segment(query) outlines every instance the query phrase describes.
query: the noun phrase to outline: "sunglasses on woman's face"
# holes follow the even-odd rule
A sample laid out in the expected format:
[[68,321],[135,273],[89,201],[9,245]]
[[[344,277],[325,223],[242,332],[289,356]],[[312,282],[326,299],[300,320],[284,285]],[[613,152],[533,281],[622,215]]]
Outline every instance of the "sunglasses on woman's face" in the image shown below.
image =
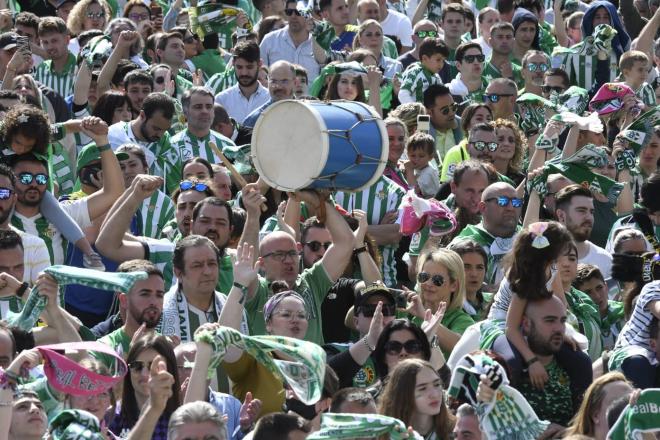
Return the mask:
[[417,281],[421,284],[422,284],[430,280],[431,280],[434,285],[438,287],[442,286],[444,284],[444,280],[443,276],[439,274],[433,275],[431,276],[429,273],[425,272],[420,272],[417,277]]
[[463,56],[462,62],[471,63],[472,63],[476,61],[480,63],[484,62],[485,61],[485,57],[482,53],[477,55],[467,55]]
[[388,341],[384,347],[386,352],[391,355],[399,355],[404,348],[407,354],[419,354],[422,350],[422,344],[417,340],[413,339],[402,343],[398,341]]
[[200,182],[194,182],[189,180],[185,180],[181,182],[179,186],[182,191],[194,190],[198,192],[202,192],[206,191],[209,187],[205,184]]
[[549,69],[549,65],[545,63],[535,63],[531,62],[527,64],[527,68],[530,72],[534,72],[538,70],[541,72],[545,72]]
[[298,16],[302,16],[302,13],[296,9],[290,8],[292,9],[285,9],[284,11],[286,16],[291,16],[295,15]]

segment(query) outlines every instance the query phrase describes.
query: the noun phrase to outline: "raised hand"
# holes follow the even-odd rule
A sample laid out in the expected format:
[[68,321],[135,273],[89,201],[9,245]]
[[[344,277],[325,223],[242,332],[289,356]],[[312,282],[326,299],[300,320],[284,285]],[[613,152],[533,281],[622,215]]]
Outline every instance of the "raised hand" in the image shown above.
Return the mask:
[[10,296],[15,295],[17,291],[22,285],[21,281],[17,279],[8,273],[2,272],[0,275],[0,296]]
[[352,211],[352,216],[358,220],[358,227],[354,234],[355,239],[354,242],[354,247],[361,246],[364,242],[365,238],[368,228],[368,221],[367,212],[357,209]]
[[262,402],[258,399],[253,398],[252,393],[248,391],[239,412],[239,420],[240,426],[242,431],[245,432],[251,429],[255,422],[261,411],[262,406]]
[[161,355],[157,355],[152,362],[150,371],[149,386],[149,404],[151,408],[163,412],[169,399],[173,394],[172,386],[174,383],[174,376],[168,372],[165,360]]
[[243,246],[238,248],[237,251],[236,260],[234,264],[233,273],[234,281],[244,286],[250,285],[257,277],[257,271],[254,266],[253,259],[254,248],[246,243],[244,243]]

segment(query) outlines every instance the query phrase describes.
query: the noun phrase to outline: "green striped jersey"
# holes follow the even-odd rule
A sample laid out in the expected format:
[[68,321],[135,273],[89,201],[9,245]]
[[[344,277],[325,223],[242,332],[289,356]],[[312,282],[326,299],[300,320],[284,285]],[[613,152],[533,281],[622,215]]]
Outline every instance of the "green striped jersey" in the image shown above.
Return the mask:
[[[597,56],[589,56],[572,53],[568,53],[564,59],[562,65],[570,79],[570,84],[575,85],[590,90],[594,84],[598,59]],[[608,82],[614,82],[619,73],[618,68],[618,62],[616,54],[613,51],[610,55],[609,66],[609,77]]]
[[137,212],[138,218],[138,224],[140,228],[141,235],[152,238],[160,238],[162,230],[170,221],[174,220],[175,212],[175,207],[173,201],[163,192],[158,190],[149,198],[144,200],[141,207]]
[[168,289],[176,282],[173,270],[172,260],[175,246],[175,244],[166,239],[154,239],[146,237],[139,237],[140,242],[145,246],[145,259],[153,263],[162,271],[165,283],[165,288]]
[[[499,68],[494,65],[491,61],[491,57],[486,59],[482,76],[487,82],[491,82],[493,79],[502,78],[502,74]],[[511,78],[517,85],[520,90],[524,85],[524,81],[522,77],[521,70],[521,66],[512,61],[512,70],[513,78]]]
[[237,80],[235,74],[235,69],[232,65],[223,72],[212,75],[206,83],[205,87],[212,91],[216,95],[228,88],[231,87],[237,83]]
[[656,96],[655,91],[649,83],[645,82],[640,86],[640,88],[635,91],[637,97],[641,99],[644,104],[648,107],[656,107]]
[[168,222],[162,230],[159,238],[163,239],[167,239],[172,242],[176,243],[183,238],[183,235],[178,227],[178,221],[174,218]]
[[407,90],[410,94],[414,96],[417,102],[423,102],[423,93],[430,85],[437,84],[442,84],[442,80],[440,76],[431,72],[427,69],[419,61],[411,64],[401,75],[401,89]]
[[73,94],[73,90],[76,76],[76,57],[69,52],[67,62],[62,72],[54,72],[52,69],[52,60],[46,60],[37,66],[34,75],[35,80],[53,89],[64,98]]
[[[98,341],[109,346],[121,357],[126,360],[130,347],[131,338],[126,333],[123,326],[118,329],[102,337]],[[113,374],[117,374],[117,364],[115,358],[108,354],[96,352],[91,352],[92,356],[103,363]]]
[[[335,193],[335,202],[340,205],[344,209],[350,212],[355,209],[359,209],[365,211],[368,216],[368,223],[371,225],[378,225],[381,221],[387,212],[396,211],[402,201],[405,194],[402,188],[386,177],[382,176],[379,180],[369,188],[357,193],[339,192]],[[379,247],[382,255],[382,264],[381,271],[384,283],[389,286],[394,286],[396,283],[396,263],[394,255],[398,245],[388,245]]]
[[19,297],[15,295],[0,297],[0,319],[5,320],[7,319],[9,312],[16,313],[20,313],[23,307],[23,301]]
[[195,136],[187,129],[179,132],[170,138],[170,143],[177,152],[182,162],[195,157],[200,157],[212,163],[221,163],[220,159],[213,151],[209,144],[212,140],[221,151],[226,147],[235,147],[234,142],[221,134],[212,130],[203,138],[199,138]]
[[60,142],[55,142],[50,145],[52,145],[52,150],[51,161],[52,171],[56,177],[54,180],[56,181],[59,187],[59,195],[69,194],[73,191],[76,179],[74,172],[76,166],[71,164],[69,154]]

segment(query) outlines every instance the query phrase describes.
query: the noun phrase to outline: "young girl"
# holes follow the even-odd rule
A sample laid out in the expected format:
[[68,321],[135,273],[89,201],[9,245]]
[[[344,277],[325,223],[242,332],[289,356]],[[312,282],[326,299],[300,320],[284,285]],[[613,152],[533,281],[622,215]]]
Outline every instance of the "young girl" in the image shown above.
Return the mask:
[[379,414],[394,417],[404,422],[405,426],[410,426],[427,440],[449,439],[455,424],[455,417],[451,415],[445,403],[442,380],[429,362],[418,359],[408,359],[401,362],[391,373],[380,400]]
[[[0,125],[0,145],[5,146],[0,152],[0,161],[4,163],[11,161],[11,156],[31,153],[49,164],[49,191],[46,191],[40,205],[40,211],[44,217],[58,229],[67,240],[75,244],[84,254],[84,267],[100,270],[105,270],[100,257],[92,248],[78,224],[62,209],[53,193],[53,181],[56,175],[51,168],[52,162],[51,158],[52,152],[50,144],[51,129],[46,114],[41,110],[31,106],[21,105],[13,108],[8,112]],[[73,120],[63,124],[58,124],[58,130],[83,131],[90,128],[89,122]]]

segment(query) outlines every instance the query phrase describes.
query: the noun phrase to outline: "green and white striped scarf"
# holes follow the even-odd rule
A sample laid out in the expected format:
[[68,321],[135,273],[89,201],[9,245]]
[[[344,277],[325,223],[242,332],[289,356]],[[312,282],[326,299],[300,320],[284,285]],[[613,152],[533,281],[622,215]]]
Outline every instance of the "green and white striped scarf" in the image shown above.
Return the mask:
[[608,433],[607,438],[611,440],[636,440],[650,438],[656,438],[660,432],[660,389],[656,388],[643,390],[635,404],[626,407]]
[[569,48],[557,46],[553,52],[553,56],[559,55],[572,54],[591,56],[595,56],[601,50],[608,52],[612,52],[612,42],[614,38],[618,33],[614,28],[606,24],[601,24],[596,27],[592,35],[588,36],[581,42]]
[[329,76],[339,74],[352,74],[356,76],[367,76],[367,69],[360,63],[356,61],[350,62],[326,65],[321,71],[319,75],[310,86],[308,93],[312,96],[318,97],[326,82],[326,80]]
[[[354,414],[332,413],[324,413],[321,419],[321,429],[309,435],[307,439],[312,440],[350,439],[357,438],[377,438],[382,435],[387,435],[389,439],[396,440],[412,438],[406,435],[407,431],[405,424],[399,419],[377,414]],[[423,438],[415,431],[413,439],[423,440]]]
[[[196,7],[189,7],[188,10],[191,31],[196,34],[202,39],[207,35],[211,34],[224,32],[229,25],[235,26],[236,19],[238,15],[243,10],[233,6],[221,3],[209,3]],[[247,29],[251,30],[252,26],[248,21]]]
[[[113,273],[62,265],[55,265],[45,269],[44,272],[56,279],[60,288],[70,284],[77,284],[102,290],[128,292],[136,281],[147,279],[147,272]],[[40,295],[36,287],[30,293],[21,312],[17,314],[10,313],[7,318],[9,324],[27,331],[33,328],[47,304],[47,298]]]
[[[236,330],[222,326],[213,332],[209,331],[201,331],[195,335],[195,342],[206,342],[213,347],[213,356],[209,366],[208,377],[212,378],[221,362],[228,346],[233,345],[243,350],[266,368],[281,380],[286,382],[292,389],[300,401],[308,405],[316,403],[321,397],[325,373],[326,359],[326,353],[320,346],[314,343],[287,337],[277,336],[246,336]],[[276,351],[282,353],[291,360],[275,359],[271,353]]]
[[653,135],[653,127],[660,123],[660,106],[657,106],[641,115],[631,124],[625,129],[621,131],[620,136],[627,141],[630,147],[634,150],[636,155],[639,155],[640,150],[646,147],[650,141]]
[[95,415],[84,410],[70,409],[60,412],[51,422],[49,428],[50,435],[53,440],[104,440],[107,438],[101,432],[99,421]]
[[336,40],[336,36],[334,28],[330,22],[323,20],[325,21],[316,21],[312,30],[312,34],[315,40],[326,52],[330,51],[332,43]]

